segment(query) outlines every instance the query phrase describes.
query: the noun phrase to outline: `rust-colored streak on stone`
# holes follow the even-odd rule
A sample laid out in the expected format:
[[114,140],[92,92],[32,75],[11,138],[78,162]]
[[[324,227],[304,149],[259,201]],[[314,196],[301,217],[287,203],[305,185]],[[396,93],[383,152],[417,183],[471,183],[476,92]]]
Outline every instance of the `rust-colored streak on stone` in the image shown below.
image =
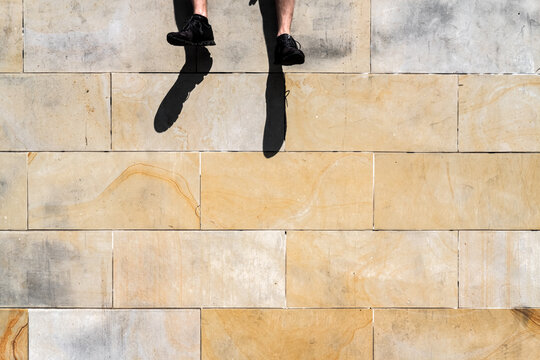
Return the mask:
[[37,153],[35,152],[29,152],[28,155],[28,164],[30,164],[34,159],[37,155]]
[[28,345],[28,314],[26,310],[0,310],[0,360],[28,360],[28,354],[27,349]]

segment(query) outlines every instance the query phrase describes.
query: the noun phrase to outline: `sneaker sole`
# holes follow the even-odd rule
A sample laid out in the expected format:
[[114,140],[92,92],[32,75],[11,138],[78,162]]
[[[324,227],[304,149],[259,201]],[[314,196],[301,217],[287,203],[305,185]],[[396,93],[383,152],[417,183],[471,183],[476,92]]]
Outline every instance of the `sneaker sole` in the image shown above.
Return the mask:
[[175,46],[215,46],[216,44],[214,40],[210,40],[198,42],[192,42],[185,40],[178,39],[170,37],[167,37],[167,42],[172,45]]
[[275,65],[281,65],[285,66],[298,65],[303,64],[305,61],[305,57],[297,54],[281,59],[281,62],[277,61],[274,62]]

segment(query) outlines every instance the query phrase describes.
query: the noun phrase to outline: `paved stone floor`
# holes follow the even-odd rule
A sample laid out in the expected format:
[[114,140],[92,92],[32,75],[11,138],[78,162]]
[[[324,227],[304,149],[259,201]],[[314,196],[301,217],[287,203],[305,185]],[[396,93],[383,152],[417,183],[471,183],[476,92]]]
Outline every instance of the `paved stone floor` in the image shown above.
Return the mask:
[[205,359],[454,359],[538,359],[540,350],[540,75],[540,2],[536,0],[361,0],[338,2],[330,0],[297,0],[293,32],[307,54],[306,65],[283,69],[272,62],[275,25],[273,1],[209,1],[209,11],[218,46],[206,48],[172,48],[164,38],[189,16],[188,0],[0,0],[0,309],[0,360]]

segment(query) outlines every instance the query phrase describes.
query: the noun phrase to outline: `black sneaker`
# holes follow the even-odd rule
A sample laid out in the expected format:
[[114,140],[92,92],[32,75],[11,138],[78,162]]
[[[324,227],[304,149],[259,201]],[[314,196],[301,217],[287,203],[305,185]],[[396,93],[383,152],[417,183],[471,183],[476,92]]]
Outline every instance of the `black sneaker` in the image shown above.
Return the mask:
[[169,44],[177,46],[208,46],[215,45],[213,33],[211,25],[208,22],[207,18],[198,14],[193,14],[188,20],[180,32],[172,32],[167,35],[167,40]]
[[283,34],[278,36],[276,45],[275,50],[275,55],[274,64],[279,65],[290,65],[303,64],[305,60],[304,53],[298,48],[297,43],[290,34]]

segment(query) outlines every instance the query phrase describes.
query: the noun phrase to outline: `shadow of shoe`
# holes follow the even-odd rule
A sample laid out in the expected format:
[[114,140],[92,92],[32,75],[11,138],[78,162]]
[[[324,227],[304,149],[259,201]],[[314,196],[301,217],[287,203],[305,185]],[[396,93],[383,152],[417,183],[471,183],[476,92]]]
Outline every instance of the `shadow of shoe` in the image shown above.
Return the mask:
[[[208,74],[212,66],[213,61],[209,51],[203,47],[191,47],[185,47],[186,56],[186,60],[185,64],[181,70],[177,79],[162,101],[156,113],[154,121],[154,128],[156,132],[160,133],[169,129],[176,121],[179,117],[182,111],[184,103],[189,97],[190,92],[199,84],[203,81],[204,77]],[[192,73],[192,69],[196,69],[196,73]]]
[[[162,101],[156,113],[154,120],[154,128],[156,132],[161,133],[169,129],[176,121],[179,117],[182,111],[184,103],[189,97],[190,92],[199,84],[203,81],[204,77],[210,72],[213,62],[210,52],[205,47],[185,46],[185,63],[180,71],[177,79]],[[193,9],[189,1],[181,0],[174,0],[175,21],[179,29],[190,15],[191,16]]]
[[[274,0],[259,0],[259,9],[261,14],[269,67],[265,93],[266,103],[266,118],[263,139],[263,153],[266,158],[270,158],[276,155],[282,147],[286,136],[286,89],[285,78],[282,67],[283,66],[274,64],[274,50],[276,42],[277,24],[275,2]],[[250,0],[249,5],[254,5],[258,0]]]

